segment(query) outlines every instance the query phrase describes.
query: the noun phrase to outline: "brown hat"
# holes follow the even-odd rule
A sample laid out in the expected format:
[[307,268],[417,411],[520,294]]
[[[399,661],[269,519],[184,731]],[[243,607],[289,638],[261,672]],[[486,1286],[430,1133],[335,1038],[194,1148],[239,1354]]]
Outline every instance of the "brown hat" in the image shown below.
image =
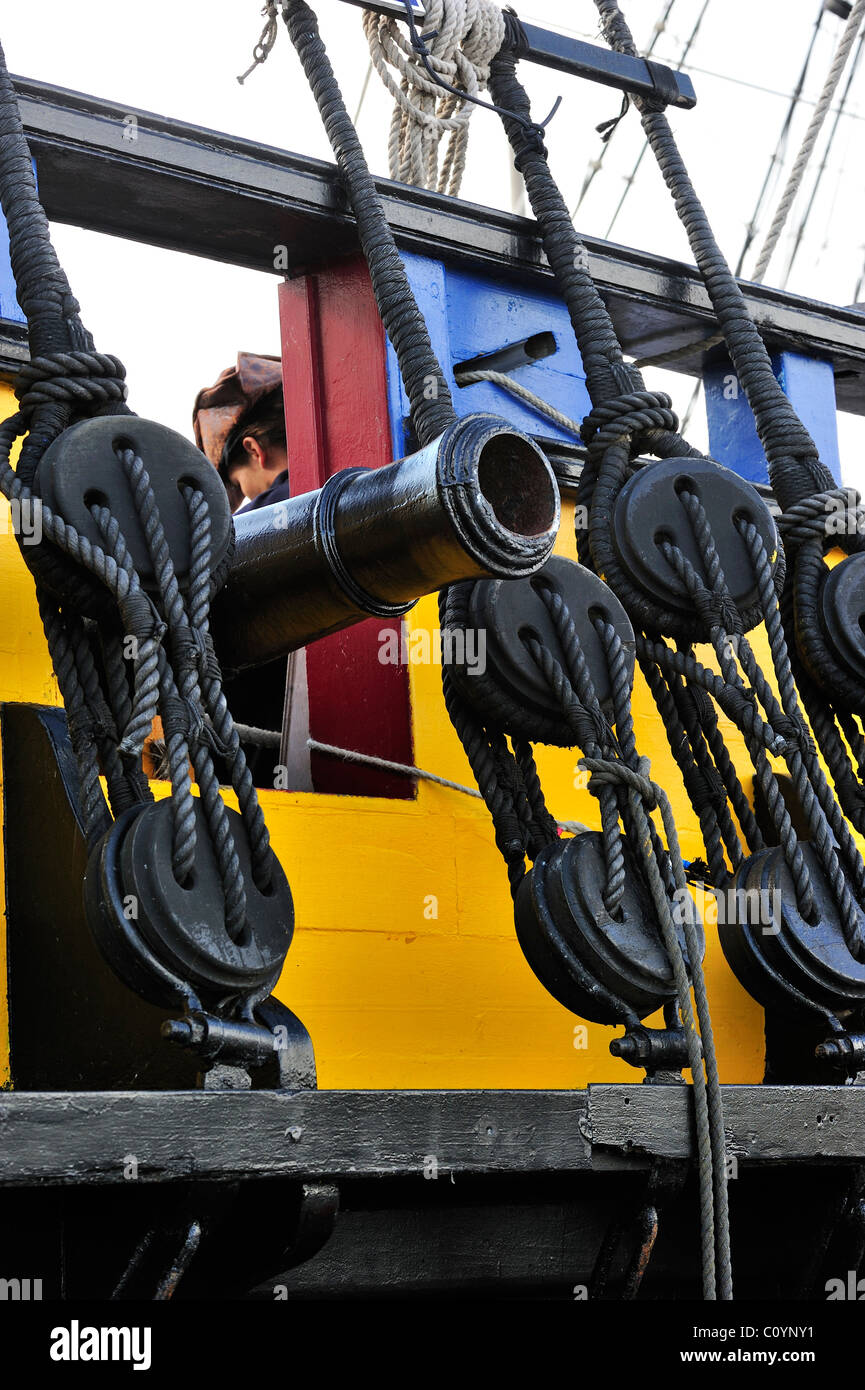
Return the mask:
[[193,426],[195,442],[216,468],[220,470],[226,445],[244,417],[264,396],[282,387],[281,358],[243,353],[238,354],[236,368],[227,368],[221,373],[213,386],[202,389],[197,395],[193,410]]

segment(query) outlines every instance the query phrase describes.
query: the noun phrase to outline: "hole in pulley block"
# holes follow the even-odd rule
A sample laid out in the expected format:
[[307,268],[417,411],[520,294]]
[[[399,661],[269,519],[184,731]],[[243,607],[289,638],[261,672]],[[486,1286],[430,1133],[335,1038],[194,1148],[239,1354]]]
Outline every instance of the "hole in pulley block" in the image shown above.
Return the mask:
[[698,488],[694,479],[688,474],[678,476],[674,483],[674,491],[679,497],[684,491],[698,496]]

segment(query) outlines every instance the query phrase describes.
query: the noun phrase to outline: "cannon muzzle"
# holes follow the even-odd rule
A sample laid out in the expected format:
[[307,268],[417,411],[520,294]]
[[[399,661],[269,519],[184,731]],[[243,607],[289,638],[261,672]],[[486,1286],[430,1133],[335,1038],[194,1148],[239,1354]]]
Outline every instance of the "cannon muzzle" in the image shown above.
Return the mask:
[[532,440],[494,415],[476,414],[455,422],[440,438],[416,453],[379,469],[347,469],[332,476],[322,488],[236,517],[236,550],[225,587],[216,600],[213,613],[214,641],[221,661],[230,670],[259,665],[372,615],[397,619],[421,597],[453,582],[480,577],[523,578],[537,571],[551,554],[560,521],[559,489],[547,459]]

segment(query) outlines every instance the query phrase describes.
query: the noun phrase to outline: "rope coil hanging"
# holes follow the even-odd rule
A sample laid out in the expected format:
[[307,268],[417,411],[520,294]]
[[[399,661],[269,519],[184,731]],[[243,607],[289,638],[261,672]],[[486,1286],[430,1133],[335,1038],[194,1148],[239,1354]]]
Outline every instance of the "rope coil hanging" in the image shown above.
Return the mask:
[[[464,172],[468,145],[469,123],[474,111],[474,102],[445,89],[430,75],[429,68],[451,87],[460,86],[470,98],[477,98],[487,89],[490,62],[504,42],[505,24],[500,7],[490,0],[432,0],[425,15],[424,58],[395,18],[364,11],[363,26],[374,68],[395,101],[388,145],[389,175],[394,179],[457,196]],[[445,157],[440,164],[440,144],[447,137]]]

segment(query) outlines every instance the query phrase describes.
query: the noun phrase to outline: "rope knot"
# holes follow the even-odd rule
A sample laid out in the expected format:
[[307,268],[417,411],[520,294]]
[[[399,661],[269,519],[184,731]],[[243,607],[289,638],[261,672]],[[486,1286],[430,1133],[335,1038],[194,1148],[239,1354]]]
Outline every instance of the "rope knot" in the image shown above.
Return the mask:
[[799,721],[782,714],[772,720],[772,728],[783,737],[788,748],[795,747],[806,757],[816,756],[816,748],[807,730]]
[[204,716],[198,704],[188,697],[170,695],[163,700],[162,717],[163,729],[167,740],[178,736],[191,746],[196,746],[202,741],[205,730]]
[[15,391],[22,413],[28,420],[39,407],[48,404],[69,406],[76,416],[85,417],[98,414],[108,405],[125,403],[127,395],[124,366],[116,356],[90,351],[69,351],[37,357],[21,368],[15,383]]
[[590,773],[588,790],[597,796],[599,791],[593,791],[593,783],[597,782],[599,786],[610,785],[622,786],[638,795],[649,811],[659,805],[659,799],[662,794],[660,789],[648,776],[649,760],[642,756],[638,761],[638,770],[634,770],[621,761],[605,758],[593,758],[585,757],[580,759],[578,765]]
[[702,817],[705,810],[711,809],[716,813],[721,812],[727,803],[727,789],[717,769],[711,766],[692,766],[682,771],[689,798],[698,817]]
[[255,68],[265,62],[275,44],[278,32],[278,20],[276,0],[267,0],[261,12],[265,19],[265,23],[258,41],[253,50],[253,62],[245,72],[237,77],[238,84],[242,85]]
[[859,493],[855,489],[839,487],[818,492],[795,503],[778,518],[777,523],[785,548],[790,552],[809,540],[865,535],[865,510],[861,505]]
[[218,672],[212,640],[208,643],[208,634],[185,623],[177,623],[171,628],[170,641],[172,663],[177,673],[181,678],[185,675],[193,673],[201,677],[213,674],[214,669]]
[[731,636],[741,636],[744,631],[743,621],[737,607],[728,593],[722,594],[708,590],[703,586],[698,586],[691,594],[701,624],[710,632],[719,628]]
[[134,636],[139,643],[153,639],[158,645],[163,639],[167,626],[151,598],[142,589],[134,589],[119,603],[121,616],[126,634]]
[[584,419],[581,430],[581,436],[591,456],[602,455],[612,444],[627,443],[631,458],[641,451],[647,432],[661,430],[675,433],[678,428],[678,418],[672,408],[671,398],[665,393],[644,390],[629,392],[595,406]]

